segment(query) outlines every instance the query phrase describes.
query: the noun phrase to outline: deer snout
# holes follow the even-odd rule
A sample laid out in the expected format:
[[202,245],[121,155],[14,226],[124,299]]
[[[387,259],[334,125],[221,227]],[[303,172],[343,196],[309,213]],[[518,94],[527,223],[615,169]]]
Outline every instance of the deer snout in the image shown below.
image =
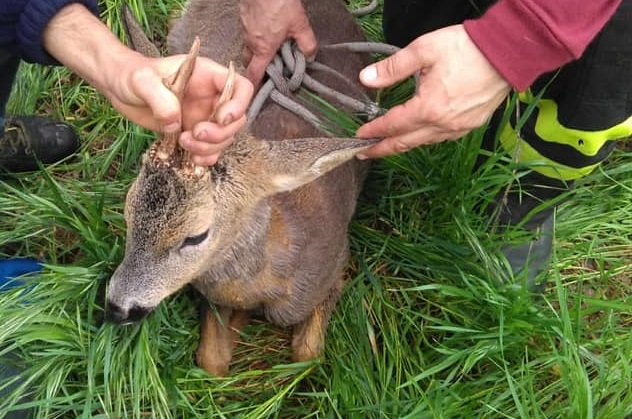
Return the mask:
[[153,310],[153,307],[142,307],[135,305],[129,308],[122,307],[112,301],[107,302],[105,317],[106,321],[119,324],[125,325],[134,323],[140,320]]

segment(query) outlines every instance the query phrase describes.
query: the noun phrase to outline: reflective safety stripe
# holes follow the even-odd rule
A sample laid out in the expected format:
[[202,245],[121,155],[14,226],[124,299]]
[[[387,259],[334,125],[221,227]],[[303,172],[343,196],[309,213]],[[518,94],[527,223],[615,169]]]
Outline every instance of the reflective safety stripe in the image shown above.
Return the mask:
[[[535,132],[541,139],[550,142],[570,145],[576,149],[584,155],[593,156],[597,154],[606,141],[625,138],[632,135],[632,116],[621,123],[599,131],[586,131],[564,127],[558,120],[558,108],[556,103],[550,99],[540,99],[537,105],[539,111],[535,126]],[[530,91],[519,94],[520,101],[527,104],[533,102],[533,96]]]
[[508,123],[503,129],[500,136],[500,140],[503,147],[517,162],[528,164],[531,169],[543,175],[551,178],[569,181],[583,177],[587,175],[597,167],[599,163],[579,168],[570,167],[544,157],[525,140],[518,140],[518,134]]
[[[539,99],[537,106],[535,129],[535,134],[538,138],[540,152],[528,142],[528,137],[519,141],[517,133],[509,123],[504,127],[500,135],[501,144],[518,162],[530,164],[532,169],[548,177],[564,180],[573,180],[585,176],[594,170],[604,156],[598,155],[607,147],[612,144],[612,140],[620,139],[632,136],[632,116],[621,123],[599,131],[584,131],[565,127],[558,120],[558,106],[552,99]],[[557,161],[543,155],[546,143],[554,143],[558,156],[560,146],[572,147],[573,150],[568,150],[569,158],[578,152],[587,158],[581,160],[595,161],[591,164],[581,165]],[[519,94],[520,101],[529,104],[534,98],[530,91]]]

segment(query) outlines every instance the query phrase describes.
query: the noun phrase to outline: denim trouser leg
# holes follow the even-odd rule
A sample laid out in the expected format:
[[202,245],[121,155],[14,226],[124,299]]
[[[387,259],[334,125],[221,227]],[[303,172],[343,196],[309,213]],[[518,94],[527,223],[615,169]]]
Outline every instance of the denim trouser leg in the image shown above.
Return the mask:
[[6,105],[9,98],[20,61],[19,57],[13,53],[0,48],[0,134],[4,128],[4,122],[6,111]]

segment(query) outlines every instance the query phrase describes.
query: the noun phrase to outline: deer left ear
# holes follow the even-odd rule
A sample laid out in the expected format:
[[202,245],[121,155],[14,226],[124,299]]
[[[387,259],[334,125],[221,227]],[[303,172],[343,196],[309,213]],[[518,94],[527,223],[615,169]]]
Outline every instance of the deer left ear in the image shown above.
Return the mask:
[[292,190],[314,180],[351,159],[359,152],[379,142],[382,139],[339,138],[319,137],[274,141],[268,141],[269,147],[265,158],[267,170],[271,177],[271,182],[276,193]]
[[124,3],[121,7],[121,13],[124,30],[129,46],[134,50],[148,57],[161,57],[160,53],[157,47],[152,43],[144,32],[139,22],[127,4]]

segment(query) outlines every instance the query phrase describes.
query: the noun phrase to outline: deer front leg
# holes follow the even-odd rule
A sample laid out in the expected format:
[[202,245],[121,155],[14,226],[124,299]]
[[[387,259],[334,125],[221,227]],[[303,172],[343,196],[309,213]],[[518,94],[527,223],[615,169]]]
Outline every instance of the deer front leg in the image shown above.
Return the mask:
[[319,357],[323,349],[327,326],[332,313],[341,294],[344,283],[342,276],[331,289],[329,294],[326,299],[314,308],[310,316],[304,321],[294,326],[292,342],[293,356],[294,361],[300,362],[310,360]]
[[238,336],[239,330],[247,325],[248,321],[248,316],[247,312],[240,310],[235,310],[225,307],[218,307],[217,312],[206,307],[202,309],[201,320],[200,342],[196,354],[196,360],[199,367],[216,376],[222,376],[227,374],[232,355],[232,352],[235,346]]

